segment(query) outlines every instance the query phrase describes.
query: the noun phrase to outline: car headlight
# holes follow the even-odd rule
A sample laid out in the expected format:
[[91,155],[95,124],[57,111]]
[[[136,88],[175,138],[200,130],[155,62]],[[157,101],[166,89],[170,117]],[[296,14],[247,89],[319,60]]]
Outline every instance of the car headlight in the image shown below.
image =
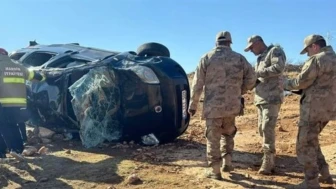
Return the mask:
[[135,66],[131,68],[130,68],[143,82],[151,84],[159,84],[160,82],[156,75],[153,71],[153,70],[147,67],[143,66]]

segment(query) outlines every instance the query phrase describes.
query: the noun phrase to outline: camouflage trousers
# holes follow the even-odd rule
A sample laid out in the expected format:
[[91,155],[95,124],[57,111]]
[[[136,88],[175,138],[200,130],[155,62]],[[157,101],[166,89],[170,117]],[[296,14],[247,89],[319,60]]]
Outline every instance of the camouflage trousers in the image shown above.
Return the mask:
[[307,125],[303,126],[299,126],[299,129],[297,137],[296,150],[297,156],[299,163],[303,165],[304,169],[305,180],[308,187],[316,187],[313,184],[317,185],[319,183],[315,181],[317,181],[319,173],[323,167],[328,165],[322,152],[319,143],[319,139],[318,137],[320,133],[327,124],[329,122],[311,122]]
[[234,137],[237,130],[235,126],[235,117],[226,117],[224,118],[206,119],[206,129],[205,133],[207,141],[207,158],[208,164],[212,169],[214,174],[220,173],[220,169],[222,162],[222,160],[226,154],[232,154],[234,146]]
[[264,153],[274,153],[276,152],[275,147],[275,129],[279,111],[281,106],[281,104],[259,104],[258,106],[257,104],[258,112],[258,127],[260,136],[263,137],[263,149]]

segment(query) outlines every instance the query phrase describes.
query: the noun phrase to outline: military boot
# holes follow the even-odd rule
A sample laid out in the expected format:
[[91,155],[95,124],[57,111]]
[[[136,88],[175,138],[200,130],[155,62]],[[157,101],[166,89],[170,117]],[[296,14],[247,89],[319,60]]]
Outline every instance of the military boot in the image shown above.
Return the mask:
[[230,172],[234,170],[234,168],[232,164],[232,156],[231,154],[227,154],[224,156],[222,170],[224,172]]
[[215,173],[208,171],[205,172],[205,177],[208,178],[219,180],[222,180],[223,179],[221,175],[221,173]]
[[273,173],[274,171],[275,164],[274,161],[274,153],[264,153],[263,161],[261,166],[258,172],[259,174],[268,175]]
[[216,163],[210,163],[210,167],[209,165],[210,168],[207,169],[205,173],[205,177],[208,178],[210,178],[218,180],[222,180],[222,178],[220,170],[220,164],[222,163],[218,162],[214,162]]
[[304,181],[297,185],[291,187],[287,187],[285,188],[294,189],[320,189],[321,187],[319,185],[317,180],[314,180],[309,182],[305,181]]
[[305,181],[302,182],[296,185],[290,187],[286,187],[286,188],[293,189],[307,189],[307,185]]
[[321,177],[319,177],[319,182],[322,183],[329,184],[333,184],[333,180],[331,176],[329,171],[329,167],[328,165],[324,165],[321,169],[320,171]]
[[208,178],[219,180],[222,180],[223,179],[219,170],[217,171],[212,168],[209,169],[205,171],[205,177]]

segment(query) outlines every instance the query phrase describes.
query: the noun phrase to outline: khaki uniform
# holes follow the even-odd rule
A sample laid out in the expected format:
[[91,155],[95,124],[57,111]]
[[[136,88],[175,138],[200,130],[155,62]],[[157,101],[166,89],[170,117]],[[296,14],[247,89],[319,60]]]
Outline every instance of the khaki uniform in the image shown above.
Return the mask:
[[[318,175],[320,173],[324,179],[330,176],[328,165],[321,151],[319,144],[318,136],[320,133],[330,120],[335,120],[336,114],[336,63],[336,55],[331,46],[322,48],[321,52],[310,57],[305,63],[300,74],[294,79],[285,80],[284,88],[288,90],[297,90],[301,89],[302,93],[300,101],[300,113],[299,128],[296,147],[298,160],[304,167],[305,181],[307,185],[307,188],[319,188]],[[306,38],[305,42],[307,46],[313,42],[306,41],[308,39],[315,41],[319,39],[323,39],[322,36],[312,35]]]
[[220,173],[220,167],[222,163],[222,159],[225,155],[233,153],[234,141],[233,139],[236,132],[235,121],[235,117],[239,114],[241,105],[241,95],[253,88],[256,80],[255,74],[252,67],[242,55],[231,50],[231,48],[226,46],[217,46],[202,57],[196,70],[191,87],[191,96],[189,109],[196,110],[204,86],[204,98],[202,119],[206,119],[207,156],[209,166],[212,167],[212,171],[215,175]]
[[257,62],[255,69],[258,79],[260,82],[255,88],[255,97],[254,101],[258,109],[258,125],[260,136],[264,137],[263,138],[263,151],[266,153],[275,153],[275,128],[277,120],[280,107],[283,101],[283,88],[282,83],[280,83],[283,73],[285,65],[286,59],[285,53],[280,47],[271,45],[258,57]]

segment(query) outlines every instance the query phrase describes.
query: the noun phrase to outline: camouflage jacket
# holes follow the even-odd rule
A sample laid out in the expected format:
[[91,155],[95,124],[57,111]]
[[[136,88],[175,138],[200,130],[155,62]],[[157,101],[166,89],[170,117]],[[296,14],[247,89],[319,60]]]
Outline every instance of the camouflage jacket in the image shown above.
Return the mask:
[[255,90],[255,96],[254,101],[256,105],[261,104],[281,104],[283,101],[283,87],[282,82],[283,72],[285,67],[286,57],[284,51],[279,46],[275,46],[271,45],[257,58],[257,63],[255,66],[255,71],[260,82],[256,85]]
[[285,90],[295,90],[302,89],[302,92],[300,102],[300,117],[299,126],[309,126],[309,124],[318,121],[329,121],[335,119],[336,111],[336,66],[336,55],[331,46],[326,47],[322,48],[321,52],[317,54],[310,57],[305,63],[300,74],[294,79],[289,79],[285,80],[284,85]]
[[242,55],[231,50],[231,47],[222,46],[218,46],[206,54],[202,57],[196,70],[193,80],[191,90],[191,97],[189,109],[196,110],[204,86],[204,101],[202,118],[219,118],[237,116],[240,111],[240,97],[254,86],[256,79],[254,71],[252,67]]

